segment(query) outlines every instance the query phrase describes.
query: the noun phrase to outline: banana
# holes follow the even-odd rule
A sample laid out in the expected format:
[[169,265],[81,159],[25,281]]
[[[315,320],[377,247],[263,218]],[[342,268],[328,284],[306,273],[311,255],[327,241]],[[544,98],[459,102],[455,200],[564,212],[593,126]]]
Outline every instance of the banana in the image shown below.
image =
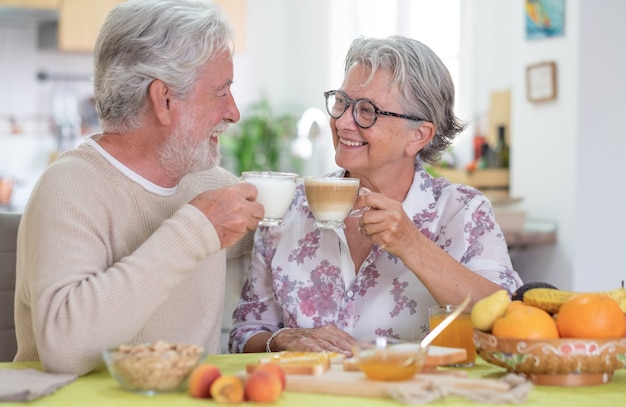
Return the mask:
[[567,301],[570,298],[576,294],[575,292],[546,288],[534,288],[525,292],[523,296],[523,301],[525,304],[534,306],[542,309],[552,314],[557,313],[561,305]]
[[[558,313],[561,305],[576,294],[580,294],[581,292],[568,291],[546,288],[536,288],[528,290],[524,293],[523,300],[524,303],[530,305],[543,309],[552,314]],[[614,290],[597,292],[598,294],[607,295],[618,303],[622,311],[626,313],[626,290],[623,286]]]

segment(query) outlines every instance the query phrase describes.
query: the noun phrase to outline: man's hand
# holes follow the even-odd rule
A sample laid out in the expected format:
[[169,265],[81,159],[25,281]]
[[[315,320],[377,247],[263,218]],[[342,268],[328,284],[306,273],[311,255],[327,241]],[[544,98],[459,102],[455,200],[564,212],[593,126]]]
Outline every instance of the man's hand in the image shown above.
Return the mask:
[[222,248],[230,247],[239,241],[248,231],[257,229],[259,221],[264,217],[264,209],[262,205],[256,202],[257,190],[252,184],[242,183],[231,186],[204,192],[192,200],[190,204],[195,206],[204,213],[214,226],[219,236]]

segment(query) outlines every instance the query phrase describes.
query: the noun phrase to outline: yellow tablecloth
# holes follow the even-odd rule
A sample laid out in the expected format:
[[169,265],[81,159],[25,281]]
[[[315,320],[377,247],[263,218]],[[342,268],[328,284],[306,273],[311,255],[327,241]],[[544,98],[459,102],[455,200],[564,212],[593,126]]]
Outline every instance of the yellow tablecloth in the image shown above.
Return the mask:
[[[121,407],[148,406],[152,407],[167,406],[198,406],[217,405],[213,401],[194,399],[185,393],[148,396],[131,393],[123,390],[103,367],[88,375],[81,377],[71,384],[58,390],[53,394],[28,403],[10,402],[0,402],[1,407],[25,406],[68,407],[74,406],[87,407],[112,406]],[[571,387],[537,386],[531,391],[524,406],[557,406],[578,407],[601,406],[626,406],[626,370],[623,369],[615,372],[611,383],[593,386]],[[379,406],[400,406],[403,404],[391,399],[383,399],[290,392],[286,391],[274,406],[320,407]],[[259,354],[239,354],[237,355],[210,355],[206,362],[216,364],[226,374],[234,374],[242,371],[247,363],[253,363],[259,360]],[[478,360],[476,366],[465,369],[471,377],[497,378],[506,372],[502,369]],[[451,397],[431,403],[431,405],[454,406],[475,406],[479,404],[458,397]],[[38,368],[39,363],[0,363],[0,369],[12,368],[19,369],[31,367]],[[254,406],[254,402],[241,405]]]

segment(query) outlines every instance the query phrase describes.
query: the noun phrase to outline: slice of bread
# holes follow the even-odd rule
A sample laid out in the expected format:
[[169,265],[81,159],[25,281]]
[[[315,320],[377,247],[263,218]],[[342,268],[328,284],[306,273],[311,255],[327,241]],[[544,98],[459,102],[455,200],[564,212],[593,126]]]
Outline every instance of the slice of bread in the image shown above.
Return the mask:
[[349,371],[353,372],[360,371],[360,369],[357,363],[357,359],[353,357],[354,358],[346,358],[343,362],[342,366],[344,371]]
[[330,369],[331,361],[340,359],[341,354],[330,352],[300,352],[284,351],[270,354],[261,357],[258,364],[250,364],[246,366],[247,373],[253,372],[259,364],[268,363],[276,363],[282,367],[286,374],[314,375],[318,376]]

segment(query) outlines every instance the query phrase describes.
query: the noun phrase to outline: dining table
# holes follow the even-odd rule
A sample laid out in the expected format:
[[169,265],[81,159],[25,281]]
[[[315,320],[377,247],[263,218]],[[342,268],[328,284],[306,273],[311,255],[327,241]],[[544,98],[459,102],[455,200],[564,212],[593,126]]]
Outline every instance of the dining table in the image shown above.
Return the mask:
[[[118,407],[138,407],[143,406],[158,407],[165,406],[174,407],[218,405],[214,400],[193,398],[186,392],[148,395],[130,392],[123,389],[102,365],[89,374],[79,377],[74,381],[50,394],[28,402],[0,402],[1,407],[23,406],[68,407],[74,406],[87,407],[113,406]],[[582,407],[595,406],[626,406],[626,369],[615,370],[611,382],[589,386],[552,386],[534,385],[520,405],[545,407],[552,406]],[[337,395],[311,392],[289,391],[287,388],[276,402],[262,405],[309,407],[340,407],[355,406],[364,407],[387,406],[403,406],[403,403],[392,398]],[[253,354],[217,354],[207,356],[205,363],[213,364],[220,368],[222,374],[239,374],[245,370],[246,365],[257,362],[264,354]],[[478,357],[473,367],[438,367],[440,372],[463,370],[468,377],[491,379],[501,377],[507,373],[505,369],[488,363]],[[459,396],[451,396],[427,403],[431,405],[467,407],[482,404]],[[40,370],[42,366],[37,362],[15,362],[11,363],[0,363],[0,369],[23,369],[32,368]],[[241,406],[253,406],[259,403],[245,402]],[[514,405],[502,403],[497,405]]]

